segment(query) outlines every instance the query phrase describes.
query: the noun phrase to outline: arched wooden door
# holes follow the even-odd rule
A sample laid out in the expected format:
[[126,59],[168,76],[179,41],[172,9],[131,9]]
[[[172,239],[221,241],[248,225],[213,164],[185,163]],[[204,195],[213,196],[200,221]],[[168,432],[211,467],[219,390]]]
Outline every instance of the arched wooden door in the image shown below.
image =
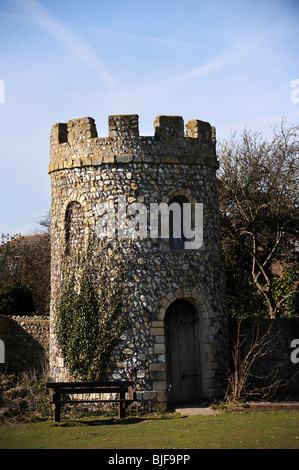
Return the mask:
[[165,321],[166,345],[167,387],[167,399],[169,404],[180,403],[193,403],[201,399],[202,393],[199,349],[199,336],[198,332],[199,324],[197,312],[191,304],[184,300],[177,300],[170,305],[166,312]]

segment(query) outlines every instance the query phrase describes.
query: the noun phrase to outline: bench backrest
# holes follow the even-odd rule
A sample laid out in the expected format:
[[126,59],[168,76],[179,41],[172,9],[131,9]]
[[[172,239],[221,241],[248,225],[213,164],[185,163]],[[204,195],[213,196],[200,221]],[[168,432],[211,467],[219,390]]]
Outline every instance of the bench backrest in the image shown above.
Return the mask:
[[127,391],[129,387],[133,387],[133,381],[117,381],[111,382],[112,381],[108,382],[54,382],[50,382],[46,384],[47,389],[51,389],[57,392],[68,394],[73,393],[97,393],[95,392],[104,393],[116,393],[122,391]]

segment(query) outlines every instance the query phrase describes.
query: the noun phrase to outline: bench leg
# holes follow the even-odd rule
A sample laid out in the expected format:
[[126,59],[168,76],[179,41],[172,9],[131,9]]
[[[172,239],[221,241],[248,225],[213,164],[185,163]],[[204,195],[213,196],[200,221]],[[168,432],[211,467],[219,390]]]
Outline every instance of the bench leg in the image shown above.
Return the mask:
[[54,416],[54,422],[60,422],[61,416],[60,410],[61,411],[60,403],[56,403],[55,405]]
[[120,403],[119,404],[118,417],[120,418],[124,418],[125,416],[125,409],[124,402]]
[[[124,418],[125,416],[125,402],[123,401],[118,403],[118,418]],[[125,393],[121,392],[117,394],[119,399],[124,399],[125,397]]]
[[50,395],[51,405],[53,413],[53,418],[54,422],[60,422],[60,409],[61,411],[60,402],[60,393],[58,393],[55,391],[51,391]]
[[56,422],[60,422],[60,403],[53,403],[52,405],[53,417],[53,421]]

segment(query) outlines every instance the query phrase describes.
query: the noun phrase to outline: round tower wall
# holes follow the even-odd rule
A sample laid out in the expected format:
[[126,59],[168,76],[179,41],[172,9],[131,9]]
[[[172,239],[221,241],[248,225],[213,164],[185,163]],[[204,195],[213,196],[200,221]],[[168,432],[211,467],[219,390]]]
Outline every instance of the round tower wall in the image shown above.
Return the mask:
[[[221,253],[216,176],[217,162],[215,150],[215,129],[205,122],[194,120],[187,122],[185,135],[183,119],[178,116],[158,116],[154,123],[155,132],[153,137],[139,137],[137,115],[109,116],[109,136],[99,138],[93,118],[83,118],[56,124],[52,128],[49,172],[51,176],[51,207],[52,249],[51,284],[52,292],[51,311],[50,361],[52,376],[57,380],[67,380],[68,374],[58,349],[54,331],[55,315],[55,299],[60,288],[62,263],[67,249],[68,239],[76,245],[76,239],[86,238],[89,232],[98,237],[99,204],[108,202],[115,207],[116,226],[120,201],[125,202],[127,212],[141,203],[147,213],[146,236],[131,241],[130,257],[128,261],[124,295],[130,297],[130,327],[119,343],[116,352],[122,352],[121,361],[111,375],[111,379],[120,380],[134,379],[138,397],[156,407],[163,408],[167,406],[172,386],[170,376],[169,350],[165,321],[169,307],[177,300],[185,300],[196,310],[195,338],[201,384],[198,399],[205,397],[210,399],[222,395],[221,378],[226,356],[226,318],[224,276]],[[151,237],[150,214],[151,204],[169,203],[173,200],[202,205],[202,231],[203,241],[197,249],[170,249],[169,238]],[[115,242],[119,234],[115,231]]]

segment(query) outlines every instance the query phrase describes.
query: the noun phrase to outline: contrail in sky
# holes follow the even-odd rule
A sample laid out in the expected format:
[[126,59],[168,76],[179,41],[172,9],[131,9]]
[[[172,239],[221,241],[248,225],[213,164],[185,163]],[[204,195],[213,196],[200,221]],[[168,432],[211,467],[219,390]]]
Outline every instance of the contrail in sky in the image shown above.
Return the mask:
[[94,71],[106,85],[110,87],[116,85],[116,82],[114,78],[110,73],[104,63],[99,58],[92,48],[79,37],[67,26],[50,15],[37,0],[14,0],[30,17],[33,20],[42,28],[55,38],[59,40],[69,52]]

